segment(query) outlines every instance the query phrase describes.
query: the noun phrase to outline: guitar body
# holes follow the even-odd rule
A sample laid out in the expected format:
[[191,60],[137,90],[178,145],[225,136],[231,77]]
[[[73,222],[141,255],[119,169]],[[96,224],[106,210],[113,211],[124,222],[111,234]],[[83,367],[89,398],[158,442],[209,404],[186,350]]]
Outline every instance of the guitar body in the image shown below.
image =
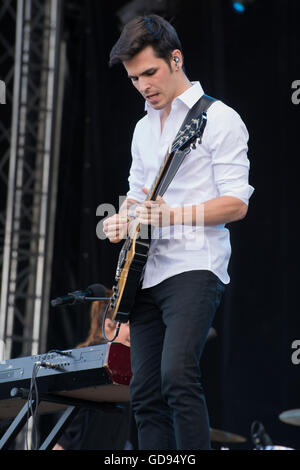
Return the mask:
[[123,323],[127,322],[134,302],[137,289],[147,260],[150,244],[150,240],[139,240],[139,226],[138,226],[133,237],[127,239],[124,243],[121,251],[119,257],[115,280],[118,282],[113,288],[113,295],[110,306],[113,310],[112,319]]

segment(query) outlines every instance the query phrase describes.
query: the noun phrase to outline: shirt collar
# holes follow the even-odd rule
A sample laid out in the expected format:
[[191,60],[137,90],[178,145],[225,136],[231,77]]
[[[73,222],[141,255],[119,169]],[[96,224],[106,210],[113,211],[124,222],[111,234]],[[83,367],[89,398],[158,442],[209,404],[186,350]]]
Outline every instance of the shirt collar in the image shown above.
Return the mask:
[[[190,109],[192,108],[192,107],[197,101],[199,99],[203,96],[204,92],[204,91],[199,81],[195,81],[197,82],[191,82],[192,86],[190,87],[181,94],[174,99],[173,102],[180,101],[184,104]],[[155,111],[147,101],[145,101],[145,109],[147,112],[152,111],[156,112]]]

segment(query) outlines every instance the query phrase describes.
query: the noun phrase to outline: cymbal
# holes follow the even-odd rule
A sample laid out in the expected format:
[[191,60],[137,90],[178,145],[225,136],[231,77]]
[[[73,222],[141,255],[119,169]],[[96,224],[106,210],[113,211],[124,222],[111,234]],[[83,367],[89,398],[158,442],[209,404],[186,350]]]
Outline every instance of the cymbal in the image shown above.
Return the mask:
[[300,426],[300,409],[294,409],[290,410],[283,412],[279,415],[279,419],[285,423],[294,425],[299,426]]
[[225,431],[220,430],[211,428],[210,430],[210,434],[211,440],[215,442],[230,443],[241,443],[246,442],[246,438],[242,436]]

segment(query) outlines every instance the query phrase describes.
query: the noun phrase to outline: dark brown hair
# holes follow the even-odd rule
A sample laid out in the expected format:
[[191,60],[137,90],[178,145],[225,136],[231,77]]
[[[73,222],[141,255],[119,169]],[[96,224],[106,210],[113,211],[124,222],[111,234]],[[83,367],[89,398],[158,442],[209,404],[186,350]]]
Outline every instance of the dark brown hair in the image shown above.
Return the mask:
[[157,57],[163,59],[170,65],[171,54],[173,50],[178,49],[182,52],[182,46],[176,31],[172,25],[160,16],[152,14],[144,17],[137,17],[126,24],[119,39],[111,50],[109,64],[111,66],[133,58],[134,56],[148,46],[152,46]]
[[[84,342],[83,342],[76,347],[84,347],[93,345],[98,344],[106,343],[106,342],[103,336],[102,329],[102,325],[104,313],[107,305],[107,301],[96,301],[92,303],[90,314],[90,329],[87,337]],[[106,318],[112,319],[112,315],[113,311],[109,308],[106,315]],[[112,294],[112,290],[106,288],[106,296],[111,298]]]

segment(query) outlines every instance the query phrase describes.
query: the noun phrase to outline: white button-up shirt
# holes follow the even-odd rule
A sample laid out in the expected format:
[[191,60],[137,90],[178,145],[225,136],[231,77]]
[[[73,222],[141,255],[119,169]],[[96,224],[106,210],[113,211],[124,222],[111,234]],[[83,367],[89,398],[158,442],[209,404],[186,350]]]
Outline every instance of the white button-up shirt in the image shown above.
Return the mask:
[[[209,108],[207,114],[207,122],[201,145],[199,145],[187,155],[163,197],[167,204],[171,207],[198,205],[216,197],[226,195],[238,198],[247,204],[254,189],[248,184],[249,162],[247,155],[248,132],[239,115],[231,108],[220,101],[216,101]],[[149,288],[174,275],[191,270],[209,270],[216,274],[223,283],[229,283],[228,264],[231,253],[229,230],[223,225],[205,227],[201,224],[196,226],[174,226],[155,229],[151,242],[148,259],[144,270],[142,288]],[[167,154],[170,145],[174,140],[188,111],[204,93],[199,82],[194,82],[192,87],[173,100],[170,113],[161,132],[160,111],[153,109],[147,102],[145,106],[147,114],[137,123],[132,140],[132,162],[129,178],[129,189],[127,197],[140,202],[146,199],[141,187],[150,189]]]

